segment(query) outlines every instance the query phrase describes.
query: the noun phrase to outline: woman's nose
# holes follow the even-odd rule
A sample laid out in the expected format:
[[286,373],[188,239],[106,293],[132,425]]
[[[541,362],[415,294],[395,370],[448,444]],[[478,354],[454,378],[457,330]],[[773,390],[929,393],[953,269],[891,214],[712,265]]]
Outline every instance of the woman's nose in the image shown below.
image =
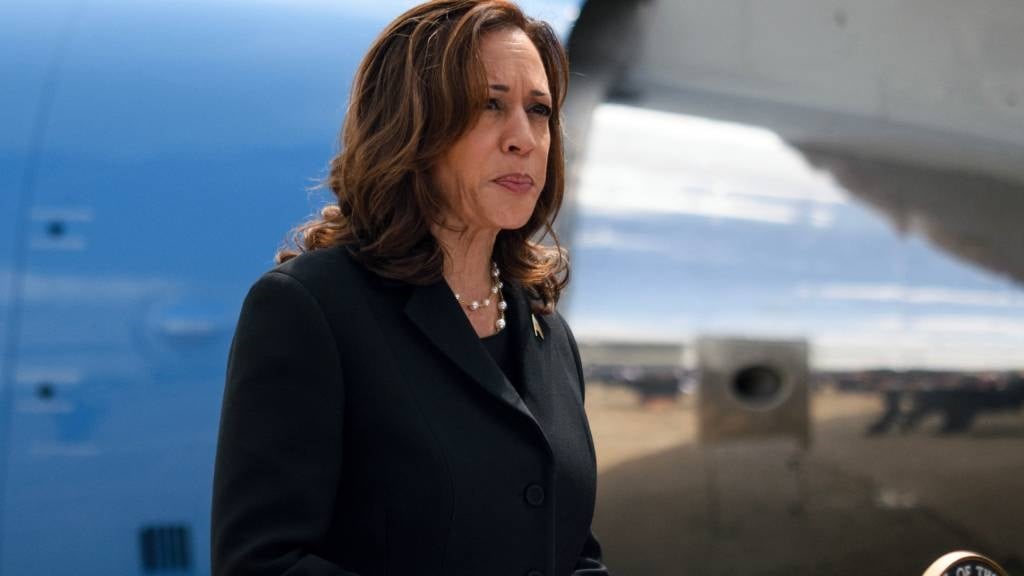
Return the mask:
[[528,114],[525,110],[520,110],[508,117],[502,148],[504,152],[520,154],[524,155],[530,153],[536,145],[536,138],[533,131]]

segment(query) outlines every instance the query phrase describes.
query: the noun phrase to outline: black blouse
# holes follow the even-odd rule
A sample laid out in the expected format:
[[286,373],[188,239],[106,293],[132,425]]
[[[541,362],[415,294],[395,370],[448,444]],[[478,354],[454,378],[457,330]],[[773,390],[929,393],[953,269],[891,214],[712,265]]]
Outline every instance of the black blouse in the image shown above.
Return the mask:
[[521,397],[523,393],[516,368],[519,364],[513,334],[514,330],[505,328],[495,334],[481,338],[481,342],[492,358],[506,376]]

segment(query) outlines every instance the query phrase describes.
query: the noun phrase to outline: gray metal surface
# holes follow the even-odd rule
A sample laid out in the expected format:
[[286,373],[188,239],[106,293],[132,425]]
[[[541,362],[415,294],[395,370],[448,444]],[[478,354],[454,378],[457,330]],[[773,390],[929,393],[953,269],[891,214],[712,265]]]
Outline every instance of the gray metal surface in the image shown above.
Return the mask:
[[[890,215],[896,227],[922,236],[957,257],[1024,283],[1024,232],[1009,215],[1019,215],[1024,192],[1024,22],[1024,3],[989,0],[970,2],[920,0],[863,2],[789,0],[767,3],[744,0],[659,0],[623,2],[592,0],[585,6],[570,41],[575,82],[566,111],[572,127],[570,159],[581,157],[590,114],[600,100],[611,97],[636,106],[757,125],[773,130],[803,153],[810,162],[835,173],[841,184],[857,197]],[[571,233],[574,209],[569,202],[564,223],[565,238]]]

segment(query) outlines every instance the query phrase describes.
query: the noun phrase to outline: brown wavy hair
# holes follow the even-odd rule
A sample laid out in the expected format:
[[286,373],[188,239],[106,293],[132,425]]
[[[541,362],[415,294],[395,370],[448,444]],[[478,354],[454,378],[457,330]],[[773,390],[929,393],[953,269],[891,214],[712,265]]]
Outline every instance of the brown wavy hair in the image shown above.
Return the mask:
[[[480,39],[489,32],[518,27],[532,40],[543,62],[553,100],[546,182],[529,221],[520,229],[499,231],[493,254],[506,279],[521,283],[530,293],[535,311],[550,313],[569,280],[568,260],[552,226],[564,196],[564,159],[560,113],[568,83],[568,57],[549,24],[525,16],[515,4],[501,0],[434,0],[414,7],[392,21],[375,40],[356,72],[341,136],[341,151],[332,159],[325,183],[337,198],[337,203],[325,206],[315,218],[295,228],[275,259],[279,264],[304,252],[344,244],[357,260],[378,275],[415,284],[428,284],[441,279],[445,254],[431,233],[431,224],[441,224],[447,204],[431,177],[432,168],[458,138],[474,126],[484,109],[488,96],[486,72],[480,58]],[[541,242],[550,237],[553,247]]]

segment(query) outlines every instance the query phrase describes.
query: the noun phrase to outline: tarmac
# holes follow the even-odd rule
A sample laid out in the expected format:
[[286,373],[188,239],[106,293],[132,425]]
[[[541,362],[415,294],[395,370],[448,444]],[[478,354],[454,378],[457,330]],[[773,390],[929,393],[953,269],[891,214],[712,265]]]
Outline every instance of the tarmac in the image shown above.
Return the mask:
[[938,435],[939,420],[926,421],[914,432],[869,436],[864,431],[882,412],[882,400],[877,395],[824,392],[812,396],[812,444],[803,452],[794,440],[758,440],[712,446],[700,446],[695,439],[696,415],[692,396],[643,405],[631,390],[588,383],[587,407],[598,456],[599,480],[594,530],[603,547],[606,564],[616,576],[847,575],[920,575],[936,559],[951,550],[968,549],[993,557],[1013,576],[1024,571],[1024,413],[981,415],[970,431],[955,435]]

